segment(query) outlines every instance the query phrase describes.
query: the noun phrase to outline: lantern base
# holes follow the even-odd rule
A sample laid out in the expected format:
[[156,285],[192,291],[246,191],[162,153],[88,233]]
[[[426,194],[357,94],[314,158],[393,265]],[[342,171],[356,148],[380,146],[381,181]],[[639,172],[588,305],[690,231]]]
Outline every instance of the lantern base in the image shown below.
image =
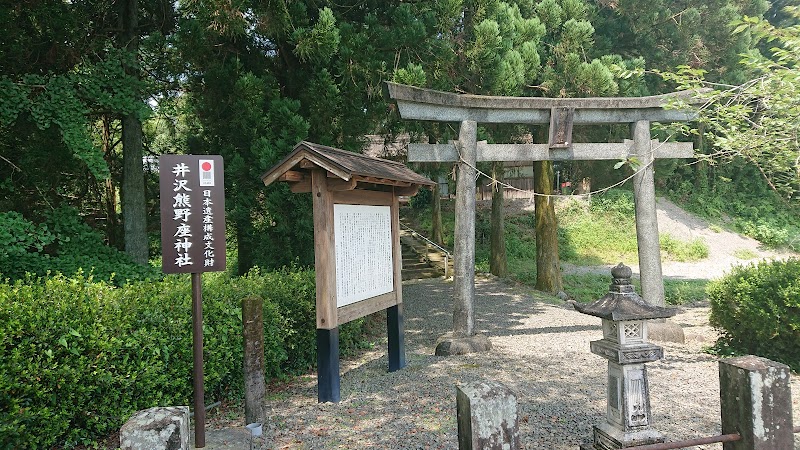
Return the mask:
[[594,427],[594,442],[580,445],[580,450],[615,450],[651,444],[662,443],[666,440],[662,434],[656,431],[648,429],[632,432],[624,432],[617,429],[608,424],[602,424]]

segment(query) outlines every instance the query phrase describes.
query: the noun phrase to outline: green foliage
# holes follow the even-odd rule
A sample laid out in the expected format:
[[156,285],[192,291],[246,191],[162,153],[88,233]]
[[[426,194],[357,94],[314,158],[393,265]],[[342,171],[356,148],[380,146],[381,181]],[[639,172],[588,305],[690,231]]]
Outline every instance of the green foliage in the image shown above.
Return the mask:
[[72,208],[63,207],[55,210],[46,212],[44,222],[36,224],[24,218],[20,213],[12,212],[0,213],[0,242],[3,248],[0,252],[0,274],[13,280],[24,279],[26,275],[43,276],[49,273],[61,273],[68,276],[78,273],[90,274],[96,279],[121,284],[127,281],[159,277],[159,272],[154,268],[133,263],[126,254],[104,244],[102,235],[88,226]]
[[327,62],[336,53],[340,40],[340,36],[332,10],[326,7],[319,10],[319,15],[317,23],[310,28],[299,28],[292,34],[297,43],[294,50],[298,57],[303,61],[311,60],[322,62]]
[[[797,224],[797,218],[800,213],[798,206],[783,199],[767,185],[755,167],[745,164],[743,160],[736,160],[724,165],[701,167],[687,167],[677,170],[675,175],[669,176],[664,183],[667,195],[688,210],[712,222],[722,223],[738,232],[754,238],[771,248],[785,247],[797,249],[800,236],[800,228]],[[695,176],[695,182],[681,181],[685,176]]]
[[800,370],[800,313],[800,260],[788,260],[762,263],[737,267],[721,279],[711,284],[708,289],[708,295],[711,302],[710,323],[721,332],[721,337],[717,344],[718,350],[727,348],[739,353],[753,354],[782,362],[790,366],[794,371]]
[[[87,445],[119,428],[134,411],[158,405],[190,404],[192,392],[191,288],[188,276],[170,276],[159,282],[138,282],[119,288],[78,275],[72,278],[60,276],[44,279],[30,278],[0,285],[0,448],[48,448],[59,446]],[[264,299],[265,368],[268,378],[304,373],[315,364],[314,274],[310,271],[292,270],[265,274],[255,271],[242,278],[228,278],[222,273],[204,275],[203,289],[205,390],[207,400],[242,395],[242,365],[241,298],[256,295]],[[359,342],[363,319],[342,326],[341,341],[344,348]]]
[[[748,35],[768,49],[762,53],[756,49],[740,54],[742,68],[748,75],[749,80],[735,85],[710,84],[712,88],[699,96],[705,105],[700,112],[698,128],[682,127],[680,132],[697,134],[708,140],[712,151],[699,156],[710,164],[743,161],[757,169],[757,176],[765,181],[769,187],[790,203],[795,203],[800,189],[800,166],[797,158],[800,148],[796,130],[797,118],[800,113],[800,58],[796,49],[800,46],[800,25],[779,29],[762,19],[745,16],[730,23],[736,36]],[[675,73],[664,73],[664,78],[684,88],[695,88],[708,85],[704,78],[704,71],[683,67]],[[800,17],[800,9],[794,8],[788,10],[796,17]]]

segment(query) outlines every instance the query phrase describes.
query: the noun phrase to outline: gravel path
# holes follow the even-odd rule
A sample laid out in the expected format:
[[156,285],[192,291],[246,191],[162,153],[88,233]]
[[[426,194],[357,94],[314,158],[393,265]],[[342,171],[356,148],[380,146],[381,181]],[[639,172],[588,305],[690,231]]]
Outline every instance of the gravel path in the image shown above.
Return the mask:
[[[576,449],[578,444],[589,440],[592,426],[604,420],[606,361],[589,352],[589,341],[602,337],[598,318],[582,315],[563,305],[547,303],[547,297],[535,298],[499,280],[478,278],[476,289],[476,326],[491,338],[494,348],[491,352],[444,358],[432,356],[437,338],[452,327],[451,284],[441,280],[425,280],[404,285],[407,368],[387,374],[386,338],[355,359],[342,362],[341,403],[317,404],[315,378],[311,377],[288,386],[284,391],[271,393],[267,402],[263,449],[456,449],[455,384],[483,378],[502,382],[518,394],[522,441],[527,449]],[[686,329],[687,344],[665,344],[665,359],[648,364],[654,427],[672,440],[714,435],[720,433],[717,358],[702,351],[716,337],[707,324],[708,307],[684,307],[674,319]],[[792,376],[794,418],[800,418],[800,377]],[[721,449],[721,444],[694,447],[700,449]]]

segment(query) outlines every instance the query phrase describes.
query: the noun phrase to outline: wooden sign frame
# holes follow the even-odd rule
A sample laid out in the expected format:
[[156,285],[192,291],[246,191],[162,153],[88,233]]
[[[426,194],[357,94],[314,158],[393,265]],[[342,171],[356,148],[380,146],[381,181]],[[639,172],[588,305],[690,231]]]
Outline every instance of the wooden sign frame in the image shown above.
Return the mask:
[[[399,196],[404,195],[413,196],[421,186],[434,186],[434,182],[411,171],[401,163],[366,156],[304,141],[297,144],[293,152],[261,177],[266,186],[276,181],[288,182],[293,193],[311,193],[313,202],[314,237],[316,280],[316,313],[318,380],[318,402],[340,402],[339,343],[338,326],[381,310],[386,310],[388,341],[388,370],[392,372],[405,367],[404,335],[402,305],[402,259],[399,235]],[[392,290],[339,307],[337,300],[335,205],[388,206],[390,218]]]
[[[391,192],[385,192],[361,190],[355,191],[333,191],[328,189],[327,176],[323,170],[315,170],[312,174],[312,193],[314,214],[317,309],[317,329],[331,329],[348,322],[402,303],[401,252],[399,236],[399,198]],[[391,215],[392,257],[394,269],[393,279],[394,291],[359,301],[342,307],[337,307],[336,264],[334,226],[334,204],[342,204],[376,206],[389,206]]]

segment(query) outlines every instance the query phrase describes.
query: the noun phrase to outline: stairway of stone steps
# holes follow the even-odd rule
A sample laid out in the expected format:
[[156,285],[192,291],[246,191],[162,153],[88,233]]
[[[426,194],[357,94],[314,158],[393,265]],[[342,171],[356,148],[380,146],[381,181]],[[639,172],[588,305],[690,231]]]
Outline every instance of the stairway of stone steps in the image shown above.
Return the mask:
[[[402,279],[405,280],[442,277],[444,274],[445,255],[430,245],[426,245],[425,241],[417,236],[412,232],[401,227],[400,238],[403,258],[402,273]],[[452,260],[449,260],[448,276],[452,276]]]

